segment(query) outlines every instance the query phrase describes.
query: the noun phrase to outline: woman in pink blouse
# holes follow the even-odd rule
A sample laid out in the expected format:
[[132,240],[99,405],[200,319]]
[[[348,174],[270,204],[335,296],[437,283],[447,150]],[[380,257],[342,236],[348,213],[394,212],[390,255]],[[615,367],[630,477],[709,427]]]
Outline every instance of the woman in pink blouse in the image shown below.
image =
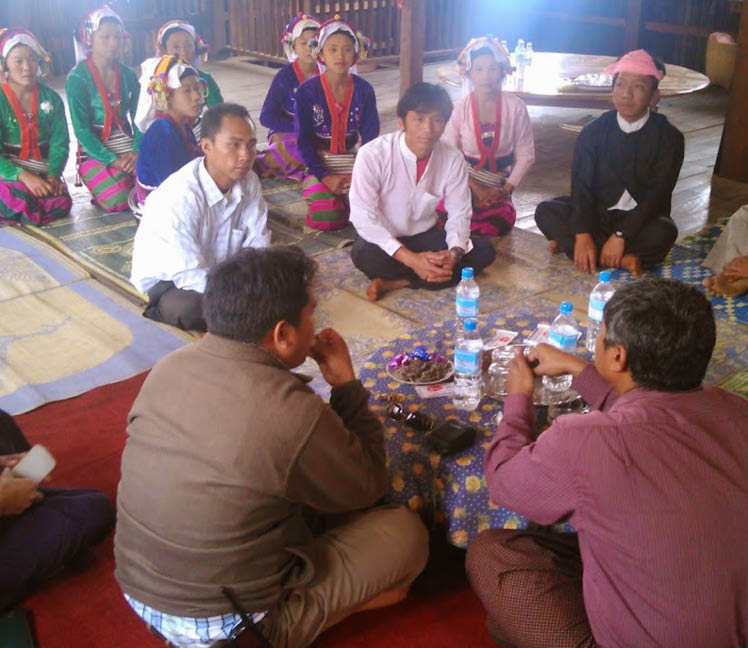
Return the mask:
[[456,103],[442,139],[462,151],[469,165],[469,182],[473,202],[472,233],[493,236],[505,235],[516,221],[516,212],[511,200],[512,193],[532,166],[535,158],[532,128],[526,106],[516,95],[502,93],[502,82],[506,74],[511,72],[510,58],[503,47],[492,37],[480,37],[470,41],[458,58],[458,67],[462,76],[465,95]]

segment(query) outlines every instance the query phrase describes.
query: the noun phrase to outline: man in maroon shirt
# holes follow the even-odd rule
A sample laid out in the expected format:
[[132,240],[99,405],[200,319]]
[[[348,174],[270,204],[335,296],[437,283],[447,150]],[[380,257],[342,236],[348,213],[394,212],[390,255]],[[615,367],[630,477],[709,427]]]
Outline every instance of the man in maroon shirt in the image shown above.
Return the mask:
[[[538,363],[534,371],[521,353],[511,363],[503,420],[486,455],[485,472],[492,501],[526,515],[541,526],[568,520],[579,533],[561,534],[544,529],[483,531],[467,549],[467,570],[472,585],[488,611],[487,629],[502,646],[556,648],[588,646],[705,648],[746,646],[748,626],[748,401],[717,388],[700,386],[715,344],[715,324],[709,302],[694,288],[673,281],[643,280],[621,286],[604,310],[604,323],[596,344],[594,364],[541,344],[527,358]],[[562,375],[572,373],[574,387],[593,408],[591,413],[561,416],[534,443],[531,436],[535,421],[532,400],[534,374]]]

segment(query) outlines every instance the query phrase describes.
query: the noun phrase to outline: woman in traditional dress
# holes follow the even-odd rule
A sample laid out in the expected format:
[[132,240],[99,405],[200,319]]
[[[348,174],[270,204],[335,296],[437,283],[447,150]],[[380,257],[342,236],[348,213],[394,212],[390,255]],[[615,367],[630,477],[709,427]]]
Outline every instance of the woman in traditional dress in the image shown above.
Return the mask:
[[78,141],[78,174],[93,196],[93,201],[109,213],[128,209],[128,195],[134,184],[134,174],[141,133],[131,124],[136,112],[139,94],[138,80],[134,72],[120,61],[124,35],[124,26],[120,17],[108,7],[104,6],[88,13],[78,26],[74,40],[77,64],[69,74],[65,85],[74,131]]
[[69,153],[69,139],[63,101],[57,93],[39,79],[40,72],[46,68],[49,56],[34,35],[27,30],[0,30],[0,74],[3,78],[0,99],[0,224],[21,223],[41,225],[69,214],[72,202],[65,183],[61,176]]
[[521,182],[533,164],[535,158],[532,128],[526,105],[514,94],[502,94],[502,81],[511,68],[509,56],[500,43],[490,36],[472,39],[458,57],[458,67],[464,82],[465,96],[456,102],[452,115],[443,135],[443,140],[462,151],[469,165],[469,183],[472,193],[474,214],[471,223],[471,232],[491,236],[505,235],[515,223],[516,212],[511,199],[512,193]]
[[350,186],[354,155],[358,143],[364,144],[379,136],[379,121],[374,90],[370,84],[351,71],[351,67],[366,54],[367,41],[346,22],[337,16],[321,25],[318,36],[312,44],[312,55],[326,68],[323,73],[302,83],[297,90],[295,106],[295,129],[299,150],[306,167],[306,176],[303,180],[304,196],[308,204],[307,222],[310,227],[321,230],[340,229],[347,224],[349,216],[347,197]]
[[200,154],[192,129],[194,123],[201,113],[205,88],[197,69],[171,54],[146,60],[142,65],[141,86],[138,108],[135,119],[136,127],[143,133],[136,165],[136,184],[131,201],[131,208],[137,215],[148,194],[170,175]]
[[[201,62],[206,62],[209,49],[192,24],[182,20],[172,20],[161,26],[157,34],[156,43],[157,56],[173,55],[198,70],[199,77],[205,88],[205,96],[202,108],[206,109],[216,104],[224,102],[219,86],[211,75],[200,68]],[[193,126],[193,130],[196,140],[200,140],[200,121],[198,117]]]
[[300,13],[289,22],[282,37],[282,43],[289,63],[279,70],[275,76],[265,99],[259,119],[262,125],[269,129],[268,146],[264,151],[258,152],[255,165],[262,177],[272,176],[285,177],[301,180],[304,175],[305,164],[298,149],[294,125],[295,92],[301,83],[319,74],[319,67],[311,52],[310,42],[317,34],[320,24],[317,19]]

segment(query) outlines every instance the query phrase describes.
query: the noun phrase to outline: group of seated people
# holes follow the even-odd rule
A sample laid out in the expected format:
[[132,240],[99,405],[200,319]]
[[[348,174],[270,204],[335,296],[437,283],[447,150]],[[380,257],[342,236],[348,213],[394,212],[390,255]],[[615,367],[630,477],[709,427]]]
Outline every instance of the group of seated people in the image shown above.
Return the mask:
[[[130,411],[117,500],[115,575],[127,603],[152,633],[174,647],[263,646],[290,648],[309,646],[320,633],[354,613],[401,602],[429,559],[429,533],[417,513],[389,502],[385,431],[353,369],[346,343],[334,329],[315,330],[314,262],[297,247],[245,248],[212,268],[206,277],[203,304],[208,334],[160,360],[145,381]],[[607,304],[592,363],[541,343],[526,358],[520,349],[510,365],[503,415],[485,452],[484,472],[491,501],[532,519],[529,529],[485,529],[468,545],[466,561],[467,578],[487,611],[486,629],[499,645],[536,648],[593,646],[744,647],[748,638],[747,512],[748,400],[702,383],[715,345],[716,327],[710,303],[695,287],[669,280],[647,279],[622,285]],[[105,496],[90,492],[54,492],[10,475],[7,467],[0,477],[0,608],[16,603],[35,583],[56,573],[110,530],[114,511]],[[573,386],[591,407],[590,413],[561,415],[535,440],[534,376],[573,374]],[[29,446],[17,430],[10,427],[1,434],[0,465],[12,466]],[[329,404],[310,389],[308,379],[292,370],[311,357],[332,389]],[[577,533],[560,533],[549,525],[569,522]]]
[[[490,36],[471,41],[458,59],[468,93],[454,106],[444,89],[424,82],[410,88],[397,103],[398,131],[380,136],[374,91],[354,70],[367,48],[366,39],[338,17],[323,23],[302,14],[290,22],[283,40],[290,62],[274,79],[260,119],[271,130],[269,146],[257,155],[257,129],[245,107],[223,102],[216,84],[196,66],[203,44],[191,26],[175,20],[159,30],[159,55],[143,64],[141,81],[119,61],[124,31],[119,17],[108,6],[89,13],[75,36],[80,61],[65,84],[79,147],[78,170],[98,206],[113,212],[134,205],[141,213],[133,252],[132,283],[149,298],[145,316],[206,335],[161,360],[149,374],[131,410],[117,499],[116,576],[128,604],[154,634],[181,648],[245,645],[298,647],[355,612],[401,601],[428,561],[429,535],[418,514],[386,502],[388,480],[384,431],[353,368],[345,341],[333,329],[315,330],[314,262],[296,247],[272,247],[260,177],[284,175],[302,181],[310,226],[326,230],[353,223],[352,263],[370,279],[366,295],[373,300],[398,287],[439,289],[456,284],[463,266],[482,271],[496,259],[492,237],[506,235],[516,219],[511,196],[535,160],[532,132],[525,104],[500,88],[510,66],[506,51]],[[512,361],[503,416],[486,451],[485,478],[493,501],[534,520],[529,530],[485,530],[467,547],[467,575],[488,613],[488,632],[504,646],[745,646],[748,639],[746,474],[748,402],[718,388],[701,386],[717,337],[710,303],[697,289],[676,282],[647,279],[622,285],[607,305],[592,364],[543,344]],[[575,147],[571,196],[539,204],[535,219],[555,250],[563,251],[586,273],[602,266],[626,268],[636,275],[664,258],[678,234],[670,215],[671,195],[683,160],[684,136],[655,110],[663,67],[641,49],[611,65],[614,108],[584,128]],[[69,148],[62,100],[36,76],[46,54],[31,33],[17,29],[0,35],[3,71],[0,221],[42,224],[69,211],[71,198],[60,176]],[[57,572],[108,532],[114,522],[112,504],[97,492],[53,492],[7,472],[29,447],[16,427],[3,418],[0,452],[0,558],[14,568],[0,570],[0,609],[16,603],[37,582]],[[568,373],[593,412],[560,417],[534,441],[533,377]],[[745,213],[733,220],[708,261],[718,274],[708,288],[735,292],[746,278]],[[310,357],[332,389],[328,404],[294,370]],[[547,525],[570,522],[578,533],[558,534]]]

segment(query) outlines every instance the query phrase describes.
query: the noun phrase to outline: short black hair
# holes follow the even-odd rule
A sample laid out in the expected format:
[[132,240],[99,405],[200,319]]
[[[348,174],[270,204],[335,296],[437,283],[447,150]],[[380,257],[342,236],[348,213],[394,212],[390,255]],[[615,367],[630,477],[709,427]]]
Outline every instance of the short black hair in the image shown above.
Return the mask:
[[716,342],[716,326],[710,302],[697,288],[677,281],[658,279],[642,279],[625,284],[617,289],[603,311],[606,333],[603,343],[607,348],[618,343],[626,349],[629,369],[636,384],[644,389],[671,392],[687,391],[698,388],[702,382]]
[[[662,59],[648,52],[647,52],[652,59],[657,70],[663,74],[663,78],[667,74],[666,67]],[[660,81],[654,76],[649,75],[653,85],[652,92],[658,89]],[[612,87],[615,87],[619,72],[612,76]],[[618,57],[620,58],[616,60],[619,60],[623,57]]]
[[255,127],[248,111],[245,107],[235,103],[220,103],[212,106],[203,114],[201,121],[201,137],[207,139],[214,141],[215,135],[220,131],[222,120],[224,116],[235,116],[246,120]]
[[295,326],[299,326],[302,310],[310,300],[308,290],[318,265],[297,246],[280,246],[269,248],[246,248],[216,266],[209,273],[203,299],[203,311],[209,332],[228,339],[257,344],[282,320]]
[[447,122],[452,114],[453,104],[447,92],[441,86],[423,82],[413,85],[405,92],[398,102],[397,107],[397,116],[404,120],[408,112],[413,111],[421,113],[425,113],[438,110]]

